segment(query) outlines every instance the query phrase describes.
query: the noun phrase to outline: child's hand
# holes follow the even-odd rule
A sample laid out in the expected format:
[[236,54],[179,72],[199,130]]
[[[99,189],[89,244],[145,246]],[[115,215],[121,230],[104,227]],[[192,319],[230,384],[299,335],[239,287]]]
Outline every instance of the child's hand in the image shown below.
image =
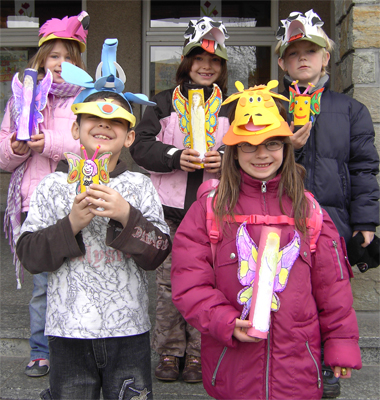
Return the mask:
[[16,140],[17,132],[16,132],[12,135],[11,140],[11,147],[14,154],[18,155],[22,155],[26,154],[29,150],[29,148],[26,142],[24,141],[18,141]]
[[200,163],[202,163],[202,161],[199,157],[199,152],[193,149],[188,149],[188,148],[183,150],[180,159],[180,165],[182,170],[186,172],[193,172],[197,169],[201,169],[200,165],[193,164],[193,162]]
[[[107,217],[118,221],[125,227],[129,219],[130,209],[130,204],[115,190],[104,185],[95,184],[91,184],[87,192],[87,201],[91,203],[95,207],[92,207],[90,211],[95,215],[103,217]],[[97,209],[101,208],[102,210]]]
[[[366,247],[371,243],[374,238],[375,232],[369,231],[361,231],[362,234],[364,238],[364,242],[360,245],[365,248]],[[360,232],[358,231],[354,231],[352,236],[354,237],[355,236]]]
[[90,223],[94,215],[91,211],[91,206],[87,200],[87,193],[81,193],[75,197],[72,209],[69,215],[69,218],[74,236],[76,235],[84,228]]
[[45,141],[44,137],[44,133],[41,132],[41,133],[34,135],[31,136],[31,141],[28,141],[27,143],[30,148],[38,153],[42,153],[44,149]]
[[335,366],[337,367],[333,367],[334,375],[336,378],[340,378],[345,379],[351,378],[352,368],[346,368]]
[[233,336],[238,340],[242,342],[258,342],[262,340],[262,339],[249,336],[246,333],[249,328],[252,327],[252,323],[250,321],[246,320],[242,320],[237,318],[235,321],[235,327],[233,332]]
[[[302,148],[306,143],[310,135],[312,124],[310,120],[309,122],[295,132],[294,135],[289,137],[291,141],[293,146],[295,150]],[[292,121],[290,125],[290,129],[293,133],[294,131],[294,122]]]
[[205,157],[203,161],[205,170],[210,173],[216,173],[220,172],[222,159],[220,154],[218,151],[214,150],[215,151],[210,151],[206,153],[205,152]]

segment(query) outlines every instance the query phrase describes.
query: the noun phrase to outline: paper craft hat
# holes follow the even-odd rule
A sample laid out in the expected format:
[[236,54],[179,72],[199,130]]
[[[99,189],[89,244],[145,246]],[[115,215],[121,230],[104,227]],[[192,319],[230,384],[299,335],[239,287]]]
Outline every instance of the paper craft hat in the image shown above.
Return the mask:
[[203,17],[197,21],[195,20],[191,20],[184,35],[185,39],[189,39],[189,41],[183,49],[183,55],[185,56],[191,52],[196,47],[201,47],[206,51],[212,54],[214,54],[228,61],[227,51],[224,42],[229,36],[223,23],[214,21],[208,17]]
[[350,239],[347,245],[347,252],[349,260],[351,265],[357,265],[359,269],[362,273],[366,272],[369,268],[377,268],[380,263],[380,239],[375,235],[371,243],[366,247],[362,247],[361,244],[364,243],[364,238],[361,232]]
[[245,90],[243,84],[238,81],[234,83],[239,92],[228,97],[222,104],[226,104],[238,99],[235,113],[235,117],[229,129],[223,138],[223,143],[230,146],[245,142],[255,145],[260,144],[267,139],[273,137],[284,136],[284,137],[293,135],[287,123],[282,117],[274,100],[274,97],[282,100],[289,101],[287,98],[269,90],[278,86],[278,80],[272,80],[266,85],[255,86]]
[[290,13],[287,19],[281,20],[281,24],[278,29],[275,37],[282,42],[280,49],[280,56],[281,58],[287,47],[295,41],[307,40],[320,46],[321,47],[326,47],[327,45],[326,41],[321,32],[318,28],[322,27],[324,23],[318,15],[311,9],[305,13],[305,15],[297,11]]
[[[120,65],[116,62],[116,56],[118,43],[118,39],[105,39],[102,50],[101,61],[97,67],[95,81],[88,73],[68,62],[63,62],[61,76],[66,82],[87,88],[76,97],[72,106],[73,114],[86,113],[101,116],[105,118],[122,118],[126,119],[131,123],[131,127],[135,126],[136,119],[134,115],[123,108],[113,104],[111,99],[106,100],[108,104],[106,108],[103,102],[99,103],[103,105],[101,110],[98,102],[82,103],[86,98],[92,94],[102,92],[111,92],[119,95],[129,103],[153,106],[157,104],[150,101],[146,95],[140,93],[134,94],[130,92],[122,93],[125,86],[126,77],[124,72]],[[118,78],[116,72],[118,72]]]
[[86,39],[88,32],[90,18],[87,12],[83,11],[77,16],[65,17],[61,20],[56,18],[51,19],[41,26],[39,33],[40,38],[38,46],[40,47],[42,44],[49,40],[56,39],[60,39],[73,40],[78,42],[82,53],[86,50]]

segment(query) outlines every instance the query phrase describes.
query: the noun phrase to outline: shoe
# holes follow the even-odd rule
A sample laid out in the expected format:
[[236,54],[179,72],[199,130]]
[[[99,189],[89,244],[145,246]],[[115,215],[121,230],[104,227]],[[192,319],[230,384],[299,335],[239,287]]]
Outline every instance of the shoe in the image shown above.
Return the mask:
[[155,377],[160,380],[167,381],[174,381],[178,379],[179,375],[179,358],[175,356],[165,355],[161,355],[160,361],[155,370]]
[[323,398],[335,398],[339,396],[340,394],[340,383],[339,379],[334,376],[333,370],[329,367],[322,365],[323,383]]
[[194,383],[201,382],[202,380],[202,371],[201,358],[199,357],[194,356],[190,355],[186,355],[185,366],[182,375],[184,381],[188,383]]
[[40,358],[42,359],[37,359],[30,361],[28,365],[26,367],[24,372],[27,376],[32,377],[39,377],[44,376],[48,374],[50,369],[50,365],[49,360]]

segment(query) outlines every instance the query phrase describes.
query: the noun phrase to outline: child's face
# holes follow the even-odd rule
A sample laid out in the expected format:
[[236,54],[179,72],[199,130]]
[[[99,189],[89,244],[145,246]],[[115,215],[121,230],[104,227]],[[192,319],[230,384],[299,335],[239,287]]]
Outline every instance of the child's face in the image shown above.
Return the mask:
[[293,79],[299,81],[298,86],[308,87],[308,83],[317,84],[321,76],[322,68],[327,66],[331,55],[327,52],[324,52],[321,47],[311,42],[303,40],[304,41],[296,41],[286,49],[282,58],[279,58],[278,63],[281,68]]
[[221,58],[217,56],[204,51],[204,52],[194,57],[191,69],[189,75],[191,80],[195,83],[200,85],[209,86],[213,84],[219,77],[221,73],[222,66],[221,65]]
[[61,40],[56,40],[56,42],[50,53],[48,55],[45,61],[44,66],[45,74],[49,68],[53,76],[53,83],[63,83],[65,82],[61,75],[62,68],[61,67],[61,63],[65,61],[70,63],[74,64],[64,44]]
[[[243,170],[245,172],[252,177],[261,181],[267,181],[274,178],[277,174],[278,169],[281,167],[283,160],[283,143],[282,145],[283,138],[271,138],[266,140],[261,144],[257,146],[253,146],[248,143],[240,143],[237,147],[237,158],[240,166]],[[264,144],[270,145],[275,148],[279,147],[281,142],[282,147],[277,150],[273,151],[268,150]],[[244,152],[247,151],[252,150],[257,147],[255,152]]]
[[[112,171],[116,165],[123,147],[129,147],[133,142],[135,137],[135,133],[133,130],[129,130],[129,122],[126,120],[121,118],[107,119],[94,115],[88,114],[82,114],[79,126],[77,122],[74,122],[72,129],[72,134],[75,139],[80,139],[80,143],[85,147],[88,157],[91,158],[99,145],[100,147],[99,154],[106,152],[112,152],[109,164],[109,171]],[[117,100],[113,100],[113,104],[117,105],[121,105]],[[96,102],[103,102],[100,100]]]

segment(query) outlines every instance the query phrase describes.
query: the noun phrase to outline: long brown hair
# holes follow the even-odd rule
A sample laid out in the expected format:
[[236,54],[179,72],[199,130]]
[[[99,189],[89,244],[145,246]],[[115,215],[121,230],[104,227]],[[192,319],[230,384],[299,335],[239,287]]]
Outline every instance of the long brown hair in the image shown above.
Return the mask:
[[77,41],[64,39],[52,39],[43,43],[36,53],[29,61],[26,68],[32,68],[38,71],[38,79],[41,80],[45,76],[45,72],[44,67],[47,57],[48,57],[57,41],[61,40],[68,52],[73,64],[84,70],[86,69],[83,61],[81,55],[79,44]]
[[[281,166],[278,171],[281,175],[278,192],[279,201],[281,212],[294,218],[296,229],[305,235],[307,232],[307,218],[309,214],[309,207],[307,199],[304,193],[304,178],[306,173],[305,168],[295,162],[294,150],[289,137],[284,138],[283,157],[283,161]],[[220,183],[214,197],[213,208],[220,226],[223,226],[223,220],[226,215],[234,219],[234,209],[238,201],[241,181],[240,166],[237,157],[237,145],[232,146],[226,146],[222,163]],[[282,198],[284,194],[290,197],[292,204],[292,211],[293,215],[289,215],[283,208]],[[284,110],[280,102],[276,101],[282,115]],[[230,116],[230,122],[234,115],[234,109]]]
[[[193,63],[194,58],[205,51],[202,47],[195,47],[190,53],[183,57],[183,59],[180,64],[177,70],[176,75],[176,79],[177,85],[183,86],[183,84],[189,82],[190,78],[190,73]],[[227,63],[225,59],[221,58],[221,72],[219,78],[215,82],[220,88],[224,97],[228,96],[227,95],[228,74],[227,69]]]

